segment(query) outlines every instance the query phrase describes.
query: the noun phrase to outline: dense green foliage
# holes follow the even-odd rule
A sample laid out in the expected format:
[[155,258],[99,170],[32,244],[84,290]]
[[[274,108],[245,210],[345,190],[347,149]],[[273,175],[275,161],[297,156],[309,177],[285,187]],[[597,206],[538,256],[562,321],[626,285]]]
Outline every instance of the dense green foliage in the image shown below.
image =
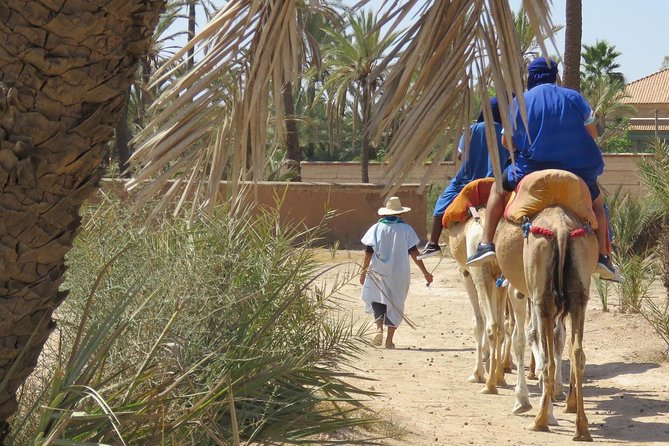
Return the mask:
[[133,222],[142,221],[124,205],[107,200],[86,210],[85,227],[68,257],[70,269],[66,286],[72,294],[59,310],[59,334],[48,343],[35,376],[26,385],[21,396],[21,412],[15,417],[14,444],[91,444],[180,445],[235,444],[239,439],[263,444],[296,443],[336,429],[370,422],[358,416],[350,417],[357,399],[366,393],[343,381],[340,366],[360,351],[362,332],[353,330],[350,318],[337,316],[335,293],[339,281],[329,281],[328,290],[314,286],[319,271],[308,247],[315,233],[284,229],[276,217],[263,213],[232,219],[221,213],[207,220],[189,225],[187,221],[171,219],[145,228]]

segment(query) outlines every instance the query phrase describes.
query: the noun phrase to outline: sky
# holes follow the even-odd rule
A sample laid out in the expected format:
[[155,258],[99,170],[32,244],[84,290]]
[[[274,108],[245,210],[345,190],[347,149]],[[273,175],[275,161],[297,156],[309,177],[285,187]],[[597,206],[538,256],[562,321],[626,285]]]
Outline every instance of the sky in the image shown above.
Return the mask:
[[[623,54],[617,59],[628,83],[658,71],[665,56],[669,56],[669,0],[582,0],[582,13],[583,25],[582,44],[593,44],[598,40],[605,40]],[[565,25],[565,0],[552,0],[552,20],[555,25]],[[564,52],[564,29],[555,36],[560,55]],[[384,0],[371,0],[366,7],[378,10]],[[509,0],[512,10],[517,11],[523,0]],[[344,4],[355,4],[357,0],[344,0]],[[557,52],[549,47],[550,55]]]
[[[605,40],[623,54],[618,59],[627,83],[649,75],[659,70],[665,56],[669,56],[669,0],[644,0],[640,1],[618,0],[582,0],[582,44],[594,44],[596,40]],[[565,0],[553,0],[552,16],[553,24],[565,25]],[[560,53],[564,52],[564,29],[556,38]],[[512,9],[517,10],[522,0],[510,0]]]

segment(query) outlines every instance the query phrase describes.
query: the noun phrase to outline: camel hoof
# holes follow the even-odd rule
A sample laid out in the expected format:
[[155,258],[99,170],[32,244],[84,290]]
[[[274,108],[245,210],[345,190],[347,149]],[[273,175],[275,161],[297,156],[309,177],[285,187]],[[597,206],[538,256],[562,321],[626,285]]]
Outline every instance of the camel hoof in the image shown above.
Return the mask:
[[532,405],[531,405],[528,400],[527,402],[519,403],[517,402],[514,406],[512,413],[515,415],[519,415],[527,412],[531,410],[532,409]]
[[576,434],[572,439],[573,441],[577,441],[592,442],[593,440],[589,432],[584,433],[586,434]]
[[502,387],[507,386],[507,384],[504,378],[500,379],[496,382],[497,386],[501,386]]
[[534,422],[532,422],[527,428],[528,430],[540,432],[550,432],[550,430],[548,426],[547,425],[543,426],[538,425]]
[[566,393],[564,392],[559,392],[553,395],[553,401],[565,401],[566,399]]
[[511,372],[512,374],[512,367],[507,366],[505,367],[504,368],[504,373],[510,374]]
[[559,425],[557,419],[551,414],[550,416],[549,414],[548,423],[546,423],[550,426],[557,426]]
[[470,383],[484,383],[485,381],[484,377],[482,376],[477,375],[473,375],[469,377],[467,381]]
[[482,394],[497,394],[499,393],[496,387],[491,387],[487,386],[483,388],[482,388],[480,392]]
[[528,372],[527,377],[528,380],[538,380],[538,379],[537,375],[533,372]]
[[564,413],[576,413],[577,411],[577,407],[574,403],[573,405],[568,404],[565,406]]

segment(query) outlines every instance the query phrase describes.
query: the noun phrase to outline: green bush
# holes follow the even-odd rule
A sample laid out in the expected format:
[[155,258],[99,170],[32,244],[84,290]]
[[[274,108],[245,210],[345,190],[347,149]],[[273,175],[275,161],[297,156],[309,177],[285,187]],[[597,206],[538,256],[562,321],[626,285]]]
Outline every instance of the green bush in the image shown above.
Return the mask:
[[331,310],[336,306],[332,293],[313,286],[319,270],[307,246],[315,234],[286,229],[270,214],[229,218],[222,212],[196,224],[172,218],[144,228],[125,206],[108,200],[85,211],[85,226],[67,260],[69,268],[66,286],[72,293],[58,311],[59,335],[48,342],[34,377],[25,385],[20,396],[20,410],[14,418],[12,445],[60,444],[201,445],[251,443],[297,443],[337,429],[370,423],[369,417],[349,416],[360,398],[369,394],[343,381],[348,374],[338,368],[361,351],[363,333]]

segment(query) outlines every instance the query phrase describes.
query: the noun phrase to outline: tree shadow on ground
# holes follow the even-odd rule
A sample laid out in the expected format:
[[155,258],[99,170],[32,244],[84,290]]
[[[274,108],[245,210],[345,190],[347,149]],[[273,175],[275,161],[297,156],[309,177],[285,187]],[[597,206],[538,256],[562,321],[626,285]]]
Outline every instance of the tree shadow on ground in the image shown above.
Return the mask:
[[[585,374],[586,381],[608,379],[618,376],[627,375],[634,375],[646,372],[646,371],[660,367],[660,365],[656,363],[642,363],[620,362],[615,362],[600,364],[588,364],[586,361]],[[569,365],[569,361],[563,361],[568,365]]]
[[[591,433],[595,437],[608,440],[643,443],[648,442],[669,442],[669,401],[661,397],[658,392],[649,391],[631,390],[619,387],[602,385],[602,381],[619,376],[640,374],[659,367],[657,363],[635,363],[613,362],[604,364],[586,364],[584,393],[586,408],[586,413],[592,421],[592,415],[604,416],[604,421],[590,424]],[[569,361],[563,361],[563,372],[565,379],[565,391],[568,391]],[[656,418],[665,417],[665,422],[652,421],[644,422],[644,418]],[[562,410],[564,404],[560,402],[558,410]],[[533,391],[541,391],[537,386]],[[588,384],[598,383],[596,387]]]

